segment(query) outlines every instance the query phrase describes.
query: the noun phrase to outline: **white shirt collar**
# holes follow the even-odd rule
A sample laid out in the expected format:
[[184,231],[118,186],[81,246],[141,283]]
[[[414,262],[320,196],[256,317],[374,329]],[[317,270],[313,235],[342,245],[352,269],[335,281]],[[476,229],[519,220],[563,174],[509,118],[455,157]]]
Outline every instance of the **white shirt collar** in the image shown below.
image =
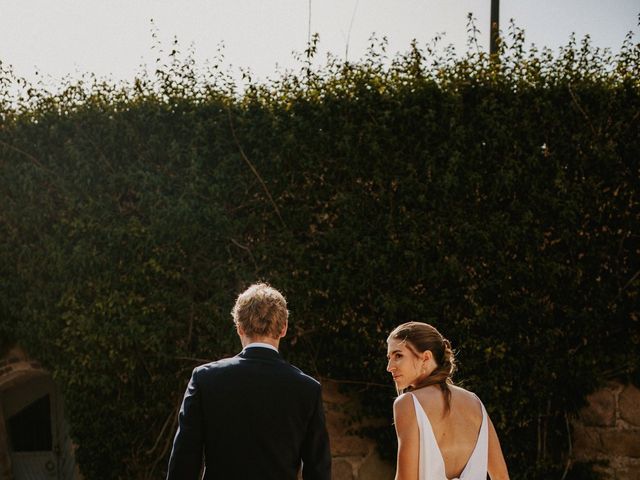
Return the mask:
[[268,348],[278,352],[278,349],[272,345],[266,343],[258,342],[253,342],[244,347],[244,351],[245,350],[249,348],[257,347]]

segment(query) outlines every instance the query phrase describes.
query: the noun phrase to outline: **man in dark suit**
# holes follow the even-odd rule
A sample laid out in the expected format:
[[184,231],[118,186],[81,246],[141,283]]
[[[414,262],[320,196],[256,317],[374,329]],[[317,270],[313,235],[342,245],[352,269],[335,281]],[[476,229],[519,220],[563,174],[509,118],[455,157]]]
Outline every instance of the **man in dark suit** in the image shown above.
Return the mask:
[[204,480],[296,480],[301,467],[303,480],[331,480],[331,458],[319,383],[282,359],[278,352],[279,340],[287,334],[288,312],[285,299],[278,291],[265,284],[255,284],[240,294],[232,311],[233,319],[243,347],[242,352],[236,356],[200,366],[194,369],[183,400],[179,415],[179,423],[169,463],[167,480],[194,480],[199,477],[204,456],[205,469]]

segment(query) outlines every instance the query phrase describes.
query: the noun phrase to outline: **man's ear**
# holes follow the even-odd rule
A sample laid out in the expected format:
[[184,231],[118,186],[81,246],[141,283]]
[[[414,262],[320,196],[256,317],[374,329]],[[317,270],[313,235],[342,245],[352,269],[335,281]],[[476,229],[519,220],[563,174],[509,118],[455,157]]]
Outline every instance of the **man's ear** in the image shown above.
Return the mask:
[[283,328],[279,336],[279,338],[281,338],[285,337],[286,334],[288,329],[288,321],[285,321],[284,327]]
[[235,324],[237,333],[240,337],[245,336],[244,331],[240,325],[241,324],[237,323]]

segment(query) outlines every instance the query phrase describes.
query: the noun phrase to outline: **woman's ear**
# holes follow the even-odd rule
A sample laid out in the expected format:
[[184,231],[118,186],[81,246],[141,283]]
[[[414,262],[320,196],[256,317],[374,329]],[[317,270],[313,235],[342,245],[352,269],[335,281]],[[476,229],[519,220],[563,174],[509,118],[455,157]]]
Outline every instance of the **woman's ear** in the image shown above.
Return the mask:
[[427,362],[433,359],[433,355],[431,351],[430,350],[426,350],[422,355],[423,360]]

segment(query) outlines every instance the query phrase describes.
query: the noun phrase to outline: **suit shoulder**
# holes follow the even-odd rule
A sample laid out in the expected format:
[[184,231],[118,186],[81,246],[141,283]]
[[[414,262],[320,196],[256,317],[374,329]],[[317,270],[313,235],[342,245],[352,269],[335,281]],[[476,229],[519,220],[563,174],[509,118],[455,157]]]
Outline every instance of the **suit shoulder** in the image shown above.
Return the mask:
[[291,370],[293,374],[297,376],[302,382],[315,387],[319,389],[321,385],[319,381],[304,372],[299,368],[291,364],[287,364]]
[[206,374],[206,372],[210,372],[223,369],[230,366],[238,364],[239,360],[237,357],[230,357],[203,364],[195,367],[193,371],[193,375],[197,375]]

